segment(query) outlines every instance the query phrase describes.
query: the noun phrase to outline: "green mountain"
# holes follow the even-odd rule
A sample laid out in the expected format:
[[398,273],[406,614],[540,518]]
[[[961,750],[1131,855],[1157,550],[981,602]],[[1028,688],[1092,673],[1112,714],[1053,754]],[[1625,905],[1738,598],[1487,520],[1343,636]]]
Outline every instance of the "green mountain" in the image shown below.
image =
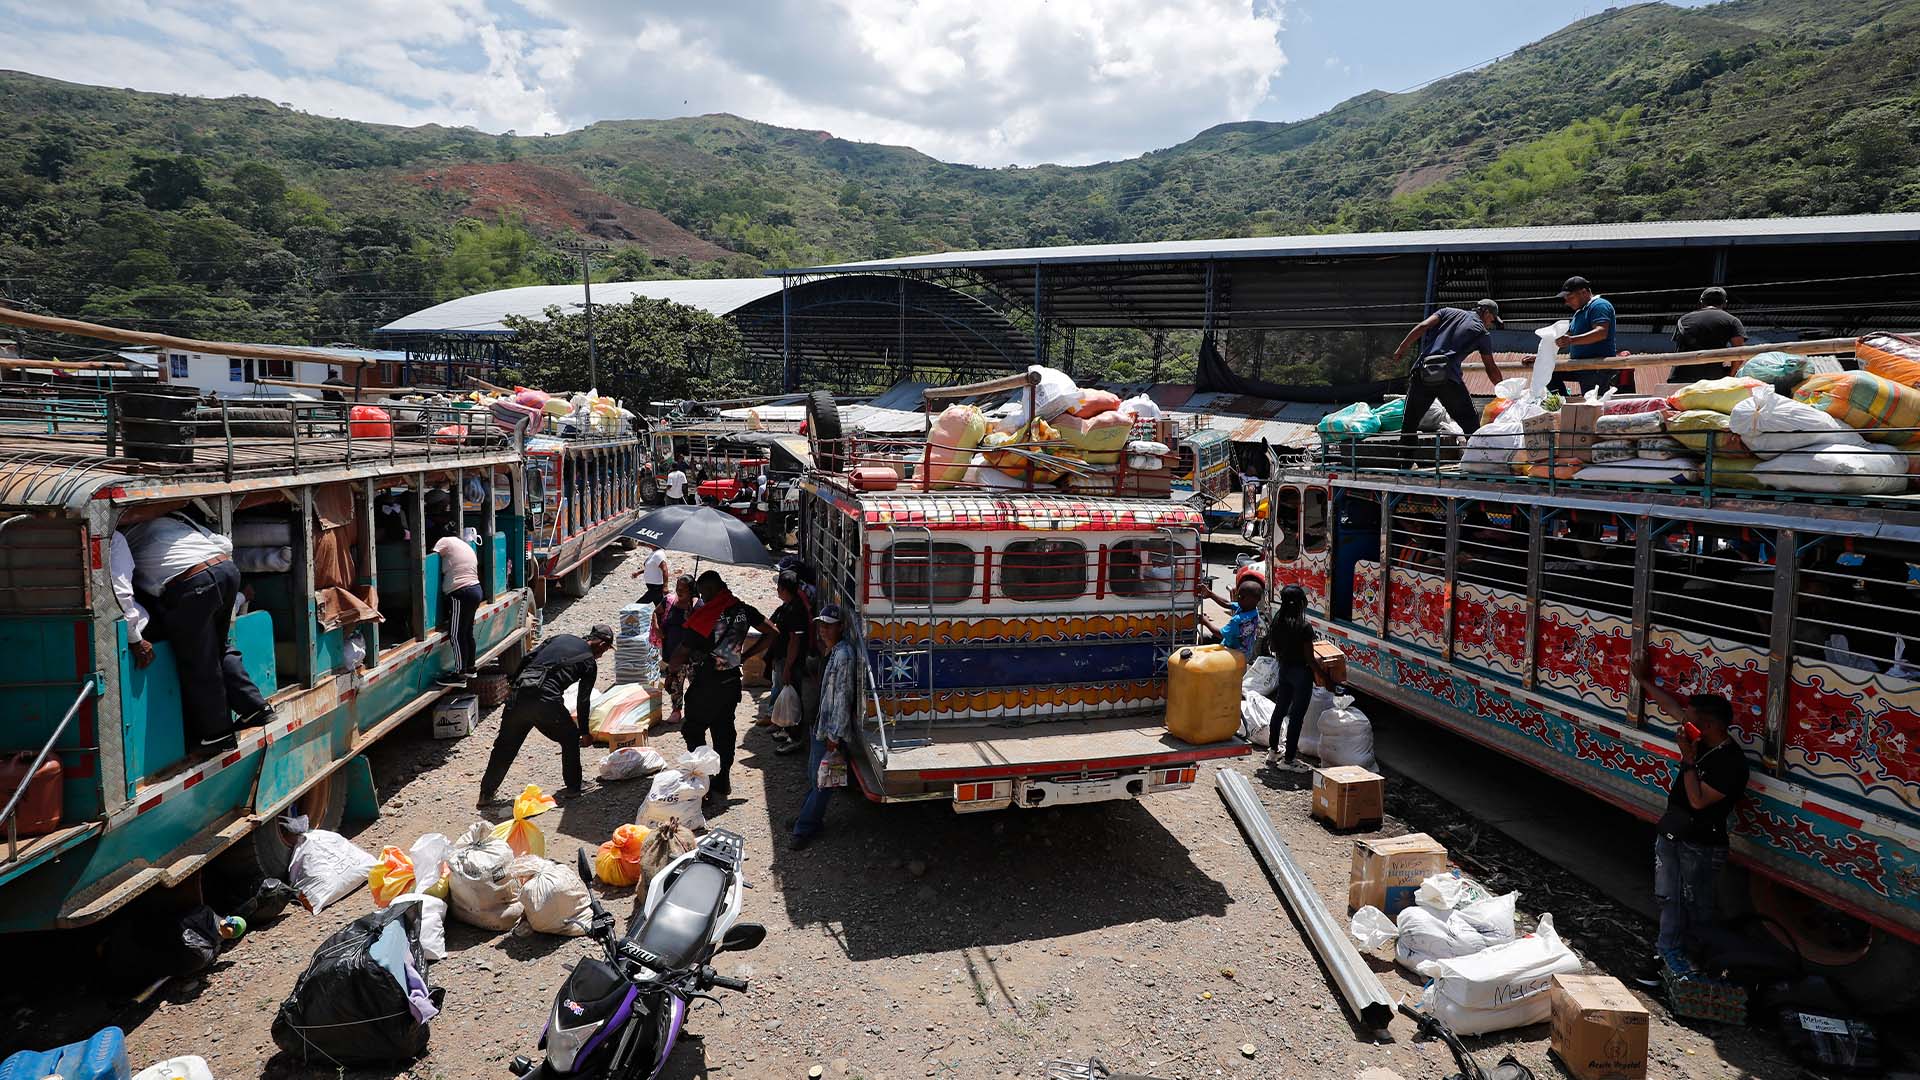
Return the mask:
[[523,137],[433,126],[409,129],[322,118],[246,97],[213,100],[74,85],[0,72],[0,295],[55,311],[198,335],[315,342],[358,340],[392,317],[453,295],[506,285],[572,280],[579,260],[562,249],[579,236],[601,241],[596,278],[739,275],[774,267],[941,249],[1345,230],[1885,211],[1920,208],[1920,0],[1734,0],[1695,10],[1652,4],[1608,11],[1574,24],[1495,63],[1404,94],[1369,93],[1301,123],[1228,123],[1135,159],[1085,166],[988,169],[942,163],[908,148],[867,144],[725,116],[604,122],[556,137]]

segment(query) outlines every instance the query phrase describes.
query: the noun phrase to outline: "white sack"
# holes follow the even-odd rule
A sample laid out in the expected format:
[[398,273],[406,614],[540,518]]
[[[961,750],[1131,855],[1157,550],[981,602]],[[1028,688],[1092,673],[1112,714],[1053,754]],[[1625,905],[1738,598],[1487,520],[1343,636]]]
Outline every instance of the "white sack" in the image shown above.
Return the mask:
[[410,892],[394,898],[392,904],[396,905],[410,901],[417,901],[421,906],[420,942],[426,959],[432,961],[444,959],[447,955],[445,939],[445,923],[448,910],[448,904],[441,899],[418,892]]
[[1491,421],[1468,436],[1460,461],[1462,471],[1482,473],[1510,473],[1512,455],[1523,447],[1523,427],[1525,419],[1544,412],[1538,397],[1528,396],[1516,400]]
[[1080,401],[1081,391],[1072,378],[1063,371],[1039,365],[1031,365],[1028,370],[1039,375],[1039,383],[1033,390],[1034,412],[1041,420],[1049,420],[1076,407]]
[[648,746],[638,747],[629,746],[618,748],[610,752],[600,763],[597,770],[597,778],[603,781],[616,781],[655,774],[666,768],[667,764],[663,756],[655,748]]
[[484,929],[509,930],[521,919],[522,908],[517,896],[518,882],[507,872],[515,854],[503,839],[492,837],[493,825],[476,821],[451,851],[447,859],[450,890],[450,904],[453,914],[462,921]]
[[1735,404],[1729,414],[1729,430],[1758,456],[1770,458],[1783,453],[1821,448],[1845,447],[1867,449],[1869,443],[1851,427],[1824,411],[1776,392],[1773,386],[1764,384],[1754,388],[1749,398]]
[[1242,680],[1242,698],[1252,694],[1271,696],[1277,687],[1279,675],[1278,661],[1273,656],[1261,656],[1254,659],[1247,669]]
[[290,571],[292,564],[292,550],[291,546],[267,547],[239,546],[233,551],[232,557],[237,569],[243,573],[276,573]]
[[707,826],[701,805],[710,787],[711,777],[719,772],[720,761],[716,751],[709,747],[702,747],[683,755],[673,767],[656,774],[651,787],[635,818],[637,824],[652,824],[675,820],[693,831]]
[[1542,915],[1536,934],[1463,957],[1421,963],[1419,973],[1431,979],[1421,1000],[1422,1009],[1449,1025],[1459,1035],[1476,1035],[1544,1022],[1550,1017],[1550,984],[1554,974],[1579,972],[1581,964],[1577,956],[1560,941],[1549,915]]
[[1656,484],[1689,482],[1695,474],[1694,462],[1684,459],[1664,459],[1643,456],[1584,467],[1575,473],[1574,479],[1587,482]]
[[1595,430],[1597,436],[1614,436],[1641,435],[1656,436],[1664,433],[1664,418],[1660,412],[1650,411],[1646,412],[1603,415],[1596,419]]
[[1451,871],[1430,876],[1423,881],[1415,895],[1415,903],[1437,914],[1442,914],[1492,899],[1492,894],[1472,878],[1457,871]]
[[192,1055],[172,1058],[154,1064],[134,1075],[132,1080],[214,1080],[214,1075],[206,1061],[200,1057]]
[[1895,449],[1861,443],[1857,445],[1834,443],[1778,455],[1753,467],[1752,474],[1757,481],[1772,489],[1821,493],[1874,495],[1899,494],[1907,490],[1908,480],[1905,458]]
[[582,936],[588,931],[592,916],[587,887],[574,870],[542,857],[528,855],[514,859],[507,872],[519,882],[519,896],[525,921],[534,931],[563,936]]
[[234,521],[232,539],[237,549],[266,547],[273,548],[289,546],[292,542],[292,525],[291,518],[239,518]]
[[1318,758],[1323,766],[1357,765],[1372,770],[1375,766],[1371,725],[1366,715],[1353,704],[1353,698],[1346,695],[1337,695],[1331,708],[1325,710],[1319,718]]
[[1396,961],[1409,970],[1419,972],[1423,963],[1469,956],[1491,947],[1515,941],[1514,911],[1517,892],[1501,897],[1487,899],[1462,909],[1438,913],[1415,904],[1402,910],[1397,920]]
[[[1272,701],[1264,696],[1256,694],[1243,694],[1240,707],[1241,721],[1238,735],[1256,746],[1267,747],[1274,744],[1272,728],[1275,720],[1275,707]],[[1282,717],[1280,735],[1284,739],[1284,719]]]
[[[1570,327],[1570,320],[1560,320],[1550,325],[1537,329],[1536,334],[1539,340],[1534,365],[1530,374],[1529,392],[1532,397],[1545,398],[1558,357],[1557,348],[1554,343],[1557,338],[1567,333]],[[1575,373],[1575,378],[1585,384],[1586,380],[1581,378],[1581,373]]]
[[302,896],[313,912],[317,913],[366,883],[376,858],[339,834],[324,830],[308,831],[306,816],[292,815],[281,820],[283,826],[300,837],[292,853],[289,870],[290,883]]
[[1307,709],[1301,720],[1301,731],[1297,746],[1298,753],[1319,759],[1321,751],[1320,718],[1335,704],[1335,695],[1327,688],[1315,684],[1312,691]]
[[1125,416],[1135,420],[1158,420],[1163,418],[1163,411],[1151,398],[1143,394],[1122,401],[1116,410]]
[[418,838],[407,852],[414,870],[416,892],[427,892],[445,875],[445,864],[453,843],[444,835],[439,833],[428,833]]

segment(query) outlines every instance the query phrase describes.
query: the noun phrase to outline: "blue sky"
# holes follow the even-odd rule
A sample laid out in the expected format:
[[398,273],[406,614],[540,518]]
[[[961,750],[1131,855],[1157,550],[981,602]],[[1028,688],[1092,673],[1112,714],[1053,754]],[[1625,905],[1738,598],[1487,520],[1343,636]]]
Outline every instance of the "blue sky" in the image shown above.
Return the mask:
[[1611,6],[1594,0],[1562,5],[1506,0],[983,0],[333,0],[302,4],[257,0],[0,0],[0,39],[28,43],[0,63],[70,81],[219,97],[246,93],[322,115],[399,124],[440,123],[530,134],[568,130],[601,120],[723,113],[860,140],[909,145],[942,159],[988,165],[1097,162],[1173,145],[1214,124],[1249,119],[1300,120],[1368,89],[1401,90],[1495,56]]

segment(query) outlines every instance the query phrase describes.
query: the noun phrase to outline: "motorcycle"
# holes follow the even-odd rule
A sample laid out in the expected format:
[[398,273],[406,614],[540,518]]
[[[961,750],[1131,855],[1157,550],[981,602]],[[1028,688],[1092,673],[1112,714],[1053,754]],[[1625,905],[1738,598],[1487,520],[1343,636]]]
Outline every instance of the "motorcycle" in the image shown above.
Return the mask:
[[[742,908],[744,841],[737,833],[716,829],[701,839],[696,848],[664,867],[650,884],[643,908],[630,922],[626,935],[615,937],[615,918],[589,893],[592,916],[588,936],[602,947],[606,959],[586,957],[572,970],[556,997],[538,1045],[546,1054],[537,1066],[526,1056],[515,1057],[508,1070],[527,1080],[556,1080],[561,1077],[649,1080],[660,1076],[680,1034],[692,1001],[719,1001],[707,992],[716,989],[746,993],[749,981],[719,975],[709,963],[717,953],[752,950],[766,938],[763,925],[737,922]],[[595,879],[585,850],[577,852],[577,868],[584,883]]]

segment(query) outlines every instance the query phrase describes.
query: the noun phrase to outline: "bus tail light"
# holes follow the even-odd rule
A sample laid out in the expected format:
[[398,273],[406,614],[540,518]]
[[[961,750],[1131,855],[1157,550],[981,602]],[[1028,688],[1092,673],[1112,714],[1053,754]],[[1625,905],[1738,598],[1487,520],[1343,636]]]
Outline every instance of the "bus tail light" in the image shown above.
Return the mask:
[[1153,772],[1149,790],[1167,790],[1190,786],[1196,781],[1198,767],[1190,765],[1166,769],[1158,769]]
[[978,810],[996,809],[1010,804],[1012,799],[1012,782],[1008,780],[992,781],[972,781],[956,784],[954,791],[954,806],[957,811],[964,812]]

